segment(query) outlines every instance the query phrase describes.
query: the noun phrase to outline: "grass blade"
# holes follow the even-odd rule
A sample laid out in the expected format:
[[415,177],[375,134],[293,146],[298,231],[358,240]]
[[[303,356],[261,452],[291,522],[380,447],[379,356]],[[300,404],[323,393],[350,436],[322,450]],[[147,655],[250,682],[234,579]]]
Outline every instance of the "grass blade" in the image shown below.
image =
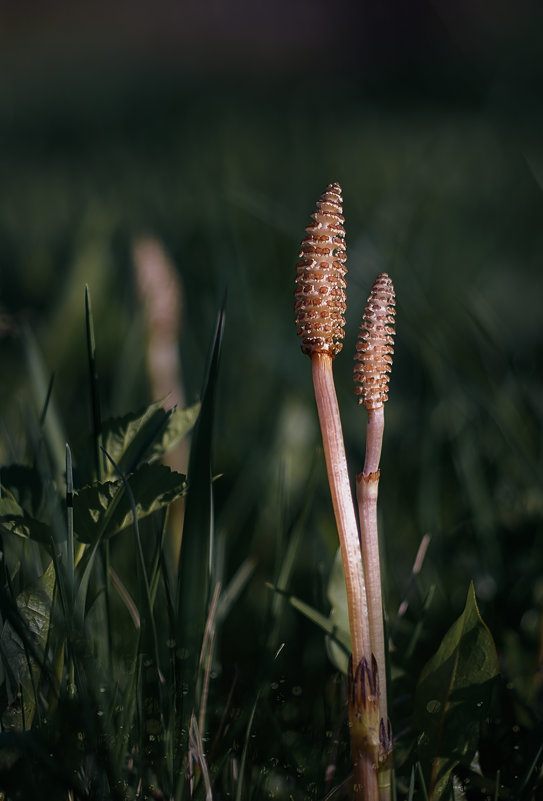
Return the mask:
[[249,742],[254,718],[258,702],[258,695],[252,708],[247,728],[241,760],[237,787],[235,801],[241,801],[242,797],[243,785],[247,756]]
[[211,455],[216,386],[224,322],[224,306],[218,318],[202,394],[201,412],[196,427],[192,443],[188,472],[188,489],[177,582],[177,621],[176,626],[177,651],[183,654],[183,659],[178,660],[178,687],[183,689],[183,694],[178,694],[179,708],[178,723],[180,733],[181,753],[185,753],[192,712],[196,707],[198,666],[208,611],[209,591],[213,553],[213,534],[214,530]]
[[103,458],[101,448],[101,416],[99,396],[97,367],[96,360],[96,350],[93,319],[92,314],[90,291],[87,284],[85,287],[85,310],[87,345],[87,351],[90,386],[90,397],[91,403],[95,464],[96,478],[101,481],[103,474]]

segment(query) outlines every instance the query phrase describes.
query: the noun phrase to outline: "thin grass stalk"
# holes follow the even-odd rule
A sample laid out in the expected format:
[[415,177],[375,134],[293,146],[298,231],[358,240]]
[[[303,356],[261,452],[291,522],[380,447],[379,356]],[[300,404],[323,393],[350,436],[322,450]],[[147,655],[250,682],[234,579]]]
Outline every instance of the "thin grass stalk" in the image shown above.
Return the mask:
[[[85,312],[90,393],[96,477],[98,481],[102,481],[104,474],[104,457],[102,451],[102,426],[100,404],[94,327],[89,286],[85,285]],[[99,552],[100,556],[99,563],[101,570],[104,589],[104,601],[105,623],[107,635],[105,639],[107,644],[107,659],[111,672],[113,668],[113,647],[111,627],[111,612],[109,575],[110,563],[110,550],[108,541],[103,541],[100,546]]]
[[425,534],[422,538],[417,551],[406,590],[402,601],[399,606],[393,628],[391,634],[392,641],[402,619],[405,615],[409,606],[410,598],[412,592],[423,565],[424,561],[431,539],[429,534]]
[[198,728],[200,733],[204,733],[208,698],[212,664],[213,660],[216,631],[216,617],[220,593],[221,593],[221,584],[219,581],[215,587],[211,601],[203,639],[200,657],[200,668],[203,672],[202,682],[202,686],[200,694],[200,705],[198,719]]
[[72,605],[72,601],[74,581],[74,539],[73,516],[73,475],[71,451],[68,444],[66,444],[66,513],[67,535],[67,569],[69,586],[71,598],[70,606]]
[[55,375],[53,371],[50,377],[49,383],[47,388],[46,395],[43,405],[39,420],[40,429],[43,429],[46,420],[47,412],[52,395],[52,391],[54,382]]
[[[198,674],[201,649],[209,607],[209,589],[214,561],[214,542],[215,532],[211,458],[216,388],[225,315],[224,304],[218,317],[203,387],[201,411],[192,441],[188,473],[189,485],[176,583],[175,611],[176,669],[175,681],[177,689],[175,708],[176,747],[179,765],[185,768],[191,719],[192,715],[198,704]],[[177,782],[175,798],[182,792],[185,770],[181,769]]]
[[[69,617],[67,621],[71,633],[74,617],[75,582],[74,569],[74,539],[73,516],[73,475],[71,451],[68,444],[66,444],[66,527],[67,531],[66,546],[66,551],[67,555],[66,562],[67,592],[68,596],[67,603],[67,609]],[[68,652],[67,657],[68,679],[68,691],[71,697],[75,694],[75,671],[72,655]]]
[[104,451],[105,455],[115,469],[121,479],[130,504],[133,518],[133,525],[139,566],[144,591],[143,596],[145,603],[148,621],[151,631],[157,677],[158,681],[159,693],[162,694],[162,687],[165,683],[164,677],[160,669],[160,665],[158,639],[153,611],[153,601],[139,528],[136,505],[133,493],[127,478],[113,459],[108,453]]
[[90,386],[90,392],[94,449],[95,467],[97,480],[102,480],[104,469],[103,455],[101,449],[101,416],[98,385],[98,377],[96,361],[96,350],[94,328],[91,303],[90,291],[87,284],[85,287],[85,312],[87,344],[87,352]]
[[23,342],[28,374],[34,399],[39,413],[39,432],[33,432],[35,422],[33,418],[28,420],[29,427],[35,440],[34,455],[35,464],[43,464],[45,446],[50,460],[47,472],[52,472],[55,481],[59,487],[64,477],[65,457],[65,444],[66,440],[58,413],[55,406],[52,391],[54,383],[54,373],[49,375],[38,344],[30,328],[26,325],[23,330]]
[[213,798],[209,770],[205,756],[202,738],[195,715],[193,714],[191,718],[189,737],[189,756],[190,786],[191,798],[194,794],[195,789],[194,776],[195,772],[194,768],[197,764],[200,769],[201,780],[204,786],[205,796],[205,801],[212,801]]
[[259,695],[258,694],[253,706],[247,727],[241,758],[236,791],[235,801],[242,801],[243,795],[243,786],[249,743],[254,719],[259,699]]

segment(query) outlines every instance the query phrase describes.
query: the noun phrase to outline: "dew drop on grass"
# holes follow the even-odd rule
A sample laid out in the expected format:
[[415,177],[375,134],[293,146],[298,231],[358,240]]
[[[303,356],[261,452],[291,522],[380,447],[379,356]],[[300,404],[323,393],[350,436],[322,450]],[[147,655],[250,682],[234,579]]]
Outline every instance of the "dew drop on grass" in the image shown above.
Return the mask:
[[301,695],[303,691],[301,686],[295,685],[297,686],[292,687],[292,689],[291,691],[294,696],[299,696]]
[[435,714],[439,712],[441,708],[441,704],[439,700],[435,699],[431,699],[428,703],[427,702],[426,709],[429,714]]
[[170,648],[174,648],[176,644],[175,640],[173,639],[168,639],[166,642],[166,647]]
[[100,717],[102,717],[104,714],[103,710],[98,710],[97,712],[97,716]]

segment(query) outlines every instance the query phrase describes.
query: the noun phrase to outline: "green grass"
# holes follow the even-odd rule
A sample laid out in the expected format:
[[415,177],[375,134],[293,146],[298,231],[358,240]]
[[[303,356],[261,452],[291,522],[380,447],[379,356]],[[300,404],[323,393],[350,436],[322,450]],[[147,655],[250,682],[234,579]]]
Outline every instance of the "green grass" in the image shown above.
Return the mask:
[[[344,190],[349,274],[347,337],[334,369],[352,472],[362,469],[364,420],[353,399],[351,369],[359,318],[373,277],[385,269],[394,279],[398,301],[397,347],[387,414],[379,504],[389,629],[398,798],[423,798],[427,769],[414,714],[418,678],[466,603],[471,580],[503,670],[485,710],[478,748],[480,770],[465,764],[456,769],[467,799],[532,799],[541,791],[542,701],[538,669],[541,649],[542,459],[542,197],[536,170],[541,154],[523,129],[477,109],[357,104],[350,89],[337,92],[335,116],[317,125],[295,96],[234,92],[226,102],[209,90],[145,116],[136,106],[108,120],[107,135],[90,126],[49,123],[35,133],[21,120],[6,139],[0,203],[0,295],[3,313],[0,463],[4,488],[8,464],[22,464],[27,472],[17,475],[18,503],[48,530],[35,526],[30,537],[2,529],[2,653],[0,781],[10,799],[32,798],[46,785],[49,798],[66,798],[70,784],[77,798],[126,798],[151,797],[155,786],[168,798],[190,798],[184,779],[191,708],[199,708],[205,672],[194,661],[216,579],[222,580],[208,659],[209,686],[202,737],[214,798],[322,799],[350,775],[344,680],[328,660],[323,630],[268,587],[270,583],[328,615],[327,584],[337,545],[312,396],[309,362],[299,351],[293,319],[293,284],[297,247],[315,201],[329,181],[340,180]],[[92,293],[99,389],[103,421],[133,413],[151,403],[145,376],[143,330],[131,269],[131,238],[147,230],[160,237],[176,262],[184,285],[185,307],[180,345],[188,403],[204,402],[199,433],[193,432],[190,468],[198,478],[187,499],[188,529],[194,531],[178,570],[164,558],[164,505],[87,551],[74,577],[64,567],[71,536],[65,513],[65,442],[71,446],[76,491],[96,477],[86,350],[84,284]],[[211,397],[204,392],[205,365],[225,290],[227,294],[221,358]],[[407,613],[397,620],[419,542],[426,532],[433,538],[421,574],[411,588]],[[38,602],[38,586],[45,598],[36,637],[25,632],[15,599]],[[128,606],[108,580],[108,563],[134,602]],[[189,637],[188,661],[175,658],[184,637]],[[204,774],[199,771],[194,797],[205,798]],[[214,540],[211,575],[206,574],[210,529]],[[15,695],[23,683],[24,715]],[[329,764],[337,766],[330,783],[324,781]],[[125,485],[112,468],[115,491]],[[209,526],[211,485],[215,521]]]

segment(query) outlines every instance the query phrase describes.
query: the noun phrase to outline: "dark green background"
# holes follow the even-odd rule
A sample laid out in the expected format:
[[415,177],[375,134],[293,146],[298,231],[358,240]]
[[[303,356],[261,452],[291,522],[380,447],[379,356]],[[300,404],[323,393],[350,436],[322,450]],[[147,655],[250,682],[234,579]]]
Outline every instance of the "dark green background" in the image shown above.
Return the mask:
[[[29,390],[19,334],[29,323],[55,376],[54,395],[74,449],[90,422],[86,385],[83,286],[91,286],[104,414],[120,415],[151,401],[145,378],[142,321],[134,287],[131,250],[134,237],[146,232],[160,239],[178,267],[186,296],[180,347],[188,401],[197,399],[215,319],[226,290],[227,315],[218,402],[215,455],[217,522],[225,537],[227,575],[250,553],[259,563],[241,612],[230,624],[228,651],[250,672],[271,582],[305,502],[310,501],[290,590],[326,612],[326,580],[336,545],[312,396],[309,360],[300,353],[293,320],[293,285],[297,248],[317,199],[329,182],[339,180],[344,190],[349,274],[347,335],[335,369],[348,453],[355,474],[363,461],[364,413],[355,407],[350,374],[358,324],[373,278],[384,270],[394,279],[397,295],[397,345],[388,407],[380,497],[387,602],[392,626],[421,536],[432,535],[423,581],[438,587],[413,664],[418,671],[463,605],[472,578],[481,608],[497,643],[505,675],[535,704],[543,590],[542,487],[543,114],[540,10],[536,4],[430,4],[339,4],[334,11],[322,4],[181,8],[165,3],[82,7],[77,12],[57,2],[46,13],[31,2],[5,12],[0,51],[0,261],[2,462],[29,459],[25,436]],[[315,659],[323,667],[322,635],[286,610],[281,640],[291,644],[304,632],[303,667],[293,646],[285,652],[293,673],[303,677]],[[398,663],[412,632],[397,630]]]

